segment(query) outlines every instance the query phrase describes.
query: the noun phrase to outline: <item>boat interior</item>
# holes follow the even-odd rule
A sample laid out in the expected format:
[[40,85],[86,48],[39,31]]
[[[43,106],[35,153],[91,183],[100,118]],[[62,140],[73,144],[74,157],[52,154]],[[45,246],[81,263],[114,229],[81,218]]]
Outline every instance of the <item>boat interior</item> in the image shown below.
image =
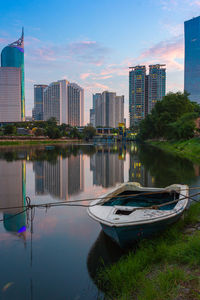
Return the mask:
[[[167,191],[154,192],[142,191],[138,191],[126,190],[114,196],[106,201],[101,205],[106,206],[117,206],[138,207],[147,207],[166,203],[166,205],[159,208],[161,210],[170,210],[174,208],[177,203],[167,204],[168,202],[179,199],[179,193],[178,193],[174,191],[169,192]],[[132,212],[126,211],[125,210],[123,214],[129,214]],[[121,214],[121,210],[119,208],[119,212],[115,214]]]

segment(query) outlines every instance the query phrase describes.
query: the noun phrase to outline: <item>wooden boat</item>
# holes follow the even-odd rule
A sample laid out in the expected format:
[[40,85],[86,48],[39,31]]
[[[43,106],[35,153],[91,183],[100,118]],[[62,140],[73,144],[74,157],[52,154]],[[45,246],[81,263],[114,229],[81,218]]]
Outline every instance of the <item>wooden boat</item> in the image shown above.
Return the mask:
[[148,237],[165,229],[171,224],[175,222],[180,218],[187,206],[189,189],[187,185],[174,184],[164,188],[155,188],[143,187],[138,183],[127,182],[116,187],[110,192],[104,195],[100,198],[91,203],[88,209],[89,216],[100,223],[104,232],[120,245],[122,247],[126,246],[136,240],[143,237]]

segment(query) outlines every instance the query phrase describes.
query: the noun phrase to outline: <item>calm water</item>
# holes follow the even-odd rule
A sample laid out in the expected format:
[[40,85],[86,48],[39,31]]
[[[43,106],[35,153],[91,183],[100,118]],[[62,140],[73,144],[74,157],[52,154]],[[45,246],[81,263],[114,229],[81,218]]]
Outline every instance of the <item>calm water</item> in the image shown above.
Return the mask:
[[[130,181],[136,181],[146,186],[155,186],[160,187],[175,183],[183,183],[192,186],[200,186],[200,167],[185,159],[181,159],[152,148],[130,144],[125,147],[119,146],[110,147],[104,146],[93,147],[88,145],[60,146],[44,146],[20,148],[0,148],[0,255],[1,259],[0,270],[0,299],[18,300],[31,299],[43,300],[48,299],[77,299],[102,299],[102,294],[95,285],[94,279],[99,263],[103,258],[105,264],[116,261],[122,254],[122,250],[103,234],[99,225],[87,216],[86,208],[80,207],[55,207],[47,209],[36,208],[31,223],[31,214],[26,212],[12,216],[23,211],[23,208],[9,209],[25,205],[25,195],[30,197],[33,204],[39,203],[60,202],[72,200],[93,198],[102,194],[119,183]],[[88,200],[83,203],[88,205]]]

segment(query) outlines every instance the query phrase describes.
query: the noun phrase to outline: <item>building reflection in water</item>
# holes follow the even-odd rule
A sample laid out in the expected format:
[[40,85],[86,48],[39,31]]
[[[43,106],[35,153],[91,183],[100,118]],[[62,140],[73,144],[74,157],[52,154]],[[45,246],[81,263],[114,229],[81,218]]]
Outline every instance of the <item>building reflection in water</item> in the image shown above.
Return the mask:
[[43,161],[33,161],[33,169],[35,173],[35,191],[36,195],[43,195],[48,194],[56,198],[64,200],[68,200],[70,196],[78,193],[84,190],[84,164],[83,156],[82,154],[75,156],[73,155],[67,158],[63,158],[62,156],[58,156],[57,160],[55,162]]
[[0,203],[1,211],[3,214],[3,220],[4,228],[8,231],[17,235],[25,239],[26,231],[26,212],[24,212],[23,206],[25,205],[26,197],[26,166],[24,161],[19,160],[8,162],[4,160],[0,160]]
[[90,159],[90,170],[93,171],[93,184],[105,187],[109,187],[114,186],[118,183],[123,183],[124,181],[124,160],[119,158],[119,152],[114,152],[112,148],[106,147],[105,149],[105,147],[97,150],[97,151]]
[[132,182],[138,182],[143,186],[153,187],[154,185],[154,177],[150,175],[150,173],[141,162],[139,158],[138,152],[139,152],[137,144],[131,144],[130,149],[130,160],[129,177],[129,181]]

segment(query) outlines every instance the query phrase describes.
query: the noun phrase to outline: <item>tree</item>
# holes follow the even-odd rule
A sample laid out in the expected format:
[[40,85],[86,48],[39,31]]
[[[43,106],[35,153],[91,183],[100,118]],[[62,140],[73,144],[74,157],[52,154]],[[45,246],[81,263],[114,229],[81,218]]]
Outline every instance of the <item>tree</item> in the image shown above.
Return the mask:
[[83,131],[83,135],[84,139],[88,140],[94,138],[92,137],[96,135],[96,130],[93,126],[89,125],[85,127],[84,127]]
[[12,125],[13,124],[9,124],[5,126],[4,133],[5,135],[10,134],[8,135],[12,134],[16,134],[16,126]]
[[59,129],[59,128],[51,126],[49,126],[46,131],[46,135],[51,139],[56,139],[61,137],[61,133]]
[[76,127],[72,127],[69,134],[70,138],[79,138],[77,139],[81,138],[81,134],[80,133]]
[[[184,93],[179,92],[175,93],[170,92],[164,97],[162,101],[157,102],[151,113],[140,123],[139,128],[139,136],[141,139],[156,138],[161,138],[165,137],[170,138],[174,135],[175,136],[188,136],[189,128],[193,129],[192,123],[183,118],[180,123],[176,123],[182,116],[187,114],[196,112],[199,113],[199,108],[198,104],[190,101],[186,92]],[[186,133],[178,133],[178,128],[176,131],[174,126],[181,126],[182,130]],[[185,122],[185,129],[183,130],[184,126]],[[172,130],[172,132],[168,131]]]

